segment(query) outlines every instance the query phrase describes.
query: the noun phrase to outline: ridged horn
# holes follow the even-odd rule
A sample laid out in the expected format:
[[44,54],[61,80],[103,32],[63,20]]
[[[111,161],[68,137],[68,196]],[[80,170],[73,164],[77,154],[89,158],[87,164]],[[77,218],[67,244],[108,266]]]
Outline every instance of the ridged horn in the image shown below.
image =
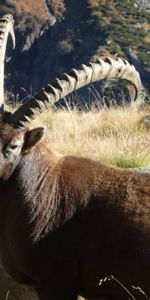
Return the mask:
[[13,26],[14,22],[13,18],[11,15],[7,14],[8,15],[4,15],[1,19],[0,17],[0,113],[3,113],[4,111],[4,63],[6,48],[8,36],[10,34],[11,39],[13,47],[14,49],[15,45],[15,38]]
[[132,83],[135,89],[135,100],[139,97],[142,89],[142,86],[139,74],[136,70],[134,66],[129,64],[126,60],[118,58],[117,59],[107,58],[98,58],[95,62],[91,62],[86,65],[82,65],[79,70],[73,69],[69,72],[62,75],[60,79],[56,79],[53,83],[49,84],[44,88],[35,96],[30,98],[11,115],[8,122],[12,123],[15,128],[21,127],[25,127],[28,123],[37,117],[41,113],[47,109],[60,99],[64,97],[70,93],[88,84],[104,79],[112,78],[125,79]]

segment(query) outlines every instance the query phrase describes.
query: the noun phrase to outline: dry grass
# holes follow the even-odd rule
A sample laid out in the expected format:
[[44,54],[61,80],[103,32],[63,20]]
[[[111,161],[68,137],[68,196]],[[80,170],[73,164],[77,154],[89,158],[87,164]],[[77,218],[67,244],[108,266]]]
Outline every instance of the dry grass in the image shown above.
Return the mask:
[[46,139],[51,148],[52,149],[62,154],[80,155],[102,160],[106,163],[116,165],[122,167],[137,167],[150,164],[150,131],[143,126],[142,118],[148,113],[148,109],[139,110],[136,106],[129,106],[131,107],[113,108],[106,110],[84,112],[59,110],[55,112],[51,111],[41,115],[39,119],[33,122],[32,127],[36,126],[40,124],[45,124],[48,128]]
[[[50,13],[45,1],[41,0],[36,1],[34,0],[23,0],[25,1],[19,0],[8,0],[9,3],[14,5],[15,6],[16,6],[18,11],[23,11],[30,14],[32,16],[37,17],[45,21],[49,20],[50,18]],[[52,2],[51,4],[51,0],[48,0],[49,5],[53,4],[54,10],[55,8],[55,14],[59,19],[63,13],[65,9],[64,1],[62,0],[53,0],[53,3]]]
[[19,11],[24,11],[30,14],[30,15],[39,17],[44,20],[48,20],[49,18],[49,12],[47,6],[45,5],[45,1],[41,0],[36,1],[30,0],[23,0],[25,1],[19,0],[9,0],[10,4],[12,4],[16,6]]

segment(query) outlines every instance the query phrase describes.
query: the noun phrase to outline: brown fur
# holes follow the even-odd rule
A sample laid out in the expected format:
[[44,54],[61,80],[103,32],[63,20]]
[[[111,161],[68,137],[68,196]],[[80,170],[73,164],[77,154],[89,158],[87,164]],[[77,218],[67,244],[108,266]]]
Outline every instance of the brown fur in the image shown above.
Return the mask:
[[[3,173],[7,167],[1,168],[0,191],[1,202],[0,207],[0,250],[2,259],[6,269],[15,279],[26,284],[30,284],[36,288],[41,300],[75,300],[77,295],[101,297],[118,300],[128,299],[128,295],[113,281],[106,282],[99,286],[100,279],[112,275],[121,281],[133,293],[137,300],[145,298],[140,293],[132,290],[132,285],[139,286],[148,294],[150,293],[150,219],[149,215],[150,209],[150,174],[143,174],[127,170],[115,169],[89,159],[71,156],[62,157],[58,156],[49,150],[43,142],[25,151],[23,145],[12,172],[8,179],[4,181]],[[11,140],[23,134],[22,140],[26,141],[26,133],[17,132],[7,124],[1,124],[0,137],[1,152],[3,152],[3,147],[9,144]],[[4,158],[0,157],[0,167]]]

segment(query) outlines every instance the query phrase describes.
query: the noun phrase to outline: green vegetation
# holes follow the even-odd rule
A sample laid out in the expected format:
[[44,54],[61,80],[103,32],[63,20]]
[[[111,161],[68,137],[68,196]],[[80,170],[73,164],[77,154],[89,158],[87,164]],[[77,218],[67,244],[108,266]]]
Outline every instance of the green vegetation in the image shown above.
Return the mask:
[[95,21],[100,28],[105,32],[108,41],[110,41],[108,49],[112,54],[116,53],[124,55],[124,47],[131,47],[133,52],[141,62],[142,60],[144,64],[147,68],[150,68],[150,62],[149,58],[150,48],[150,13],[143,10],[139,10],[133,6],[135,1],[129,0],[131,1],[126,0],[118,1],[120,0],[112,1],[108,6],[108,1],[99,1],[101,0],[93,1],[91,0],[90,3],[92,12],[92,16]]

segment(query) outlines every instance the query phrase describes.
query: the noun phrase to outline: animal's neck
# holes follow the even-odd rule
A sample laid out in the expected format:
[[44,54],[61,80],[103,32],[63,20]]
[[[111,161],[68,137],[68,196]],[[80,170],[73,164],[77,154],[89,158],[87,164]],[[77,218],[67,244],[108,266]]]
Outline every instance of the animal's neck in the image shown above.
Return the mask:
[[[2,199],[0,210],[0,216],[7,215],[3,212],[7,210],[8,214],[12,211],[17,211],[16,218],[21,218],[23,223],[24,221],[31,230],[38,230],[38,234],[41,234],[42,231],[47,229],[46,228],[50,218],[50,213],[52,214],[51,223],[49,226],[52,226],[54,215],[54,210],[57,206],[55,192],[55,187],[57,179],[56,173],[54,179],[54,170],[58,160],[57,156],[48,149],[43,145],[41,144],[28,153],[23,156],[16,169],[8,181],[0,184],[0,192]],[[36,227],[36,222],[41,229],[39,231]],[[7,221],[3,220],[4,224]],[[49,214],[45,214],[46,211]]]
[[21,188],[20,189],[20,193],[24,193],[21,195],[25,205],[28,207],[30,222],[33,226],[36,232],[32,233],[38,238],[37,234],[39,235],[50,229],[55,222],[56,225],[57,211],[59,198],[57,186],[58,185],[59,175],[57,171],[57,166],[59,159],[59,157],[49,150],[44,144],[39,144],[41,145],[36,147],[33,151],[23,157],[16,171],[17,183],[18,186],[17,189]]

